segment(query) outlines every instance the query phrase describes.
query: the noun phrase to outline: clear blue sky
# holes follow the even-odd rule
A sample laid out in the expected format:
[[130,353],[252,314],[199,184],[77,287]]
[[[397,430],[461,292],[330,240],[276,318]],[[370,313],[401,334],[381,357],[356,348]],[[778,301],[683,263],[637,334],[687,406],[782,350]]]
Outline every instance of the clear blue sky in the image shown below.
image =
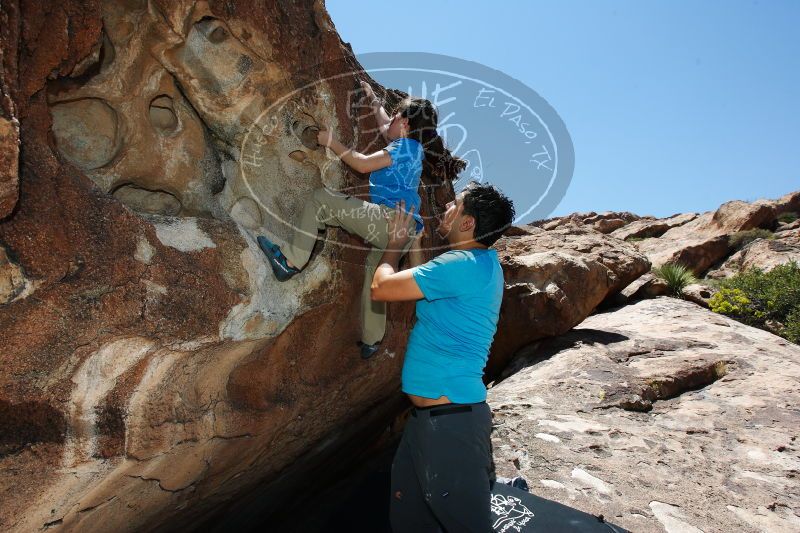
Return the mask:
[[401,2],[326,0],[326,6],[342,39],[351,44],[355,53],[412,51],[445,54],[484,64],[520,80],[548,101],[564,120],[575,146],[575,172],[569,190],[551,217],[578,211],[624,210],[663,217],[678,212],[707,211],[730,199],[775,198],[800,187],[800,1],[553,1],[405,0]]

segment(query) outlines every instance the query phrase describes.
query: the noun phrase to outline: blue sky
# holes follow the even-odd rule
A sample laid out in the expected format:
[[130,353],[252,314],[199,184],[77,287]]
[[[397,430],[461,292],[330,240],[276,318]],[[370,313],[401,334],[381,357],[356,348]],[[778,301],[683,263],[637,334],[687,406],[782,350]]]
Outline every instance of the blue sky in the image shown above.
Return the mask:
[[776,198],[800,187],[800,13],[800,1],[571,1],[504,1],[406,0],[402,2],[326,0],[326,6],[341,37],[357,54],[372,52],[431,52],[466,59],[497,69],[531,87],[554,107],[569,130],[575,148],[575,172],[568,191],[551,216],[559,216],[578,211],[628,210],[641,215],[668,216],[678,212],[707,211],[730,199]]

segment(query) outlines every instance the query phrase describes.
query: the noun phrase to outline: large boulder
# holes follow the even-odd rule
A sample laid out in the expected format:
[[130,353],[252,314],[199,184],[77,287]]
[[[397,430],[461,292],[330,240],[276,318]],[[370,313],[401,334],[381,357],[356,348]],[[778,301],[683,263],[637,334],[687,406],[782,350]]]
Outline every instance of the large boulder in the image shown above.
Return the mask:
[[491,379],[502,368],[517,349],[535,340],[564,333],[586,318],[608,296],[617,292],[650,269],[648,259],[637,251],[634,245],[606,235],[582,224],[570,222],[549,230],[531,226],[525,226],[525,233],[501,238],[495,245],[503,267],[506,286],[499,321],[486,371],[487,378]]
[[792,210],[799,200],[800,191],[785,195],[777,200],[758,200],[751,203],[735,200],[724,203],[715,211],[706,212],[687,222],[671,228],[657,238],[647,238],[635,243],[640,250],[648,256],[654,268],[667,263],[679,263],[689,268],[698,276],[703,275],[711,267],[718,264],[734,250],[729,237],[739,232],[758,228],[771,229],[777,225],[777,217],[781,214]]
[[680,213],[667,218],[657,219],[649,219],[644,218],[632,222],[611,232],[612,236],[625,240],[631,238],[645,238],[658,237],[670,229],[684,224],[699,216],[695,213]]
[[[16,108],[10,94],[9,82],[13,82],[12,72],[6,73],[6,64],[13,65],[11,59],[5,60],[7,54],[17,52],[15,47],[0,46],[0,220],[10,215],[17,201],[18,191],[19,124],[16,115]],[[4,10],[0,10],[0,34],[10,35],[14,30],[8,26],[11,21]]]
[[630,223],[640,220],[649,220],[653,218],[652,216],[640,217],[634,213],[607,211],[600,213],[592,211],[587,213],[573,213],[569,215],[538,220],[529,224],[529,226],[550,230],[566,224],[572,224],[585,225],[602,233],[610,233]]
[[494,413],[493,448],[498,475],[526,477],[534,493],[595,514],[602,514],[624,527],[636,532],[697,531],[787,532],[800,530],[800,485],[797,481],[800,415],[795,407],[800,401],[800,347],[774,335],[708,311],[690,302],[663,296],[590,316],[567,334],[532,344],[519,352],[500,381],[489,390],[488,399]]
[[[17,201],[18,193],[18,173],[19,139],[18,124],[16,119],[6,119],[0,113],[0,220],[10,215]],[[3,58],[0,54],[0,63]],[[4,95],[0,94],[0,99]]]
[[[300,125],[316,122],[329,125],[343,141],[362,149],[376,145],[374,120],[348,114],[361,80],[370,81],[337,34],[322,2],[176,1],[108,1],[1,2],[2,110],[0,121],[0,253],[0,530],[168,530],[199,523],[256,486],[272,492],[267,504],[276,508],[304,488],[286,479],[333,454],[347,462],[346,429],[361,419],[360,436],[379,434],[396,407],[401,359],[413,314],[412,303],[390,304],[384,351],[367,363],[357,355],[358,313],[367,245],[360,239],[334,229],[317,246],[304,273],[283,284],[275,280],[254,237],[265,233],[282,242],[310,189],[323,185],[362,194],[361,179],[319,148],[306,146]],[[433,183],[426,174],[424,191],[435,189],[435,201],[424,198],[425,217],[436,215],[453,196],[450,179]],[[21,141],[19,172],[13,168],[16,130],[5,96],[13,100]],[[378,419],[364,418],[366,412],[385,413]]]

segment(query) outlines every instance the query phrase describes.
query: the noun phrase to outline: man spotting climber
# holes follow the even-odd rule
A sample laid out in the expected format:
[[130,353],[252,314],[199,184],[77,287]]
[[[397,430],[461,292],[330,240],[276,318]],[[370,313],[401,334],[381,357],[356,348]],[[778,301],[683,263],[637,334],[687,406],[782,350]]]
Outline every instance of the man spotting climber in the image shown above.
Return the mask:
[[390,240],[373,277],[371,299],[383,301],[416,301],[416,322],[411,332],[402,371],[402,390],[410,397],[413,407],[392,465],[390,519],[395,532],[432,532],[491,531],[490,512],[490,490],[494,475],[490,441],[491,417],[482,376],[497,324],[504,285],[502,270],[495,250],[489,248],[513,222],[514,204],[493,186],[473,181],[450,203],[436,231],[448,242],[450,250],[421,265],[398,272],[399,257],[409,240],[406,230],[411,216],[402,205],[388,221]]

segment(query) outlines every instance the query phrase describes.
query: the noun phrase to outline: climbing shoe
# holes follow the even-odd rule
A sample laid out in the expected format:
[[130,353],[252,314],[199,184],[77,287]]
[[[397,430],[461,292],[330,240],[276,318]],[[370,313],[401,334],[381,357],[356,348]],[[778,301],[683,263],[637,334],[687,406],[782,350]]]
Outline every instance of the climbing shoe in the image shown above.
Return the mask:
[[276,278],[280,281],[285,281],[301,271],[299,269],[288,266],[285,255],[281,252],[279,247],[263,236],[258,236],[257,241],[261,250],[267,257]]
[[527,481],[523,477],[519,476],[512,478],[508,478],[497,476],[495,480],[496,483],[500,483],[511,486],[526,492],[530,492],[530,490]]
[[380,341],[373,344],[367,344],[358,340],[356,344],[360,347],[360,354],[362,359],[368,359],[372,357],[380,348]]

